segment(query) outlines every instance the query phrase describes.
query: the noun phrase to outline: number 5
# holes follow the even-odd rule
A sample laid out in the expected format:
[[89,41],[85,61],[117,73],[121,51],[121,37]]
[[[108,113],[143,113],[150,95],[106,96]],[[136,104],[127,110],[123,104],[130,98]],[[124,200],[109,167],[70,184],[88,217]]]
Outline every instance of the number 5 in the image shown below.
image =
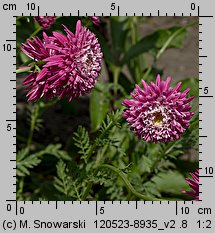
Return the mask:
[[116,7],[114,2],[113,4],[112,2],[111,6],[111,10],[115,10]]

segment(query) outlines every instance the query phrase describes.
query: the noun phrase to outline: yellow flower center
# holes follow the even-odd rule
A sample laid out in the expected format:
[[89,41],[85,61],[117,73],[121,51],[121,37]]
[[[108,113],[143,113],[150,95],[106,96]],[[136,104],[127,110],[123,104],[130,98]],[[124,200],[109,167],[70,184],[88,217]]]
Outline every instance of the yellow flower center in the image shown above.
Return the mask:
[[159,112],[155,112],[154,115],[154,125],[157,126],[162,126],[163,122],[163,117],[162,113]]

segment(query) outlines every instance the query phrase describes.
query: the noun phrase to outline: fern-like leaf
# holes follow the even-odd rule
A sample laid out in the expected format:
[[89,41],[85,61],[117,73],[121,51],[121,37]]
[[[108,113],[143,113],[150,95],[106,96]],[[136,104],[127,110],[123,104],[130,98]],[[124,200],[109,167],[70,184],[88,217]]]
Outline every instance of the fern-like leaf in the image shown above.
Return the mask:
[[39,115],[41,115],[39,110],[41,107],[39,102],[37,106],[32,105],[28,106],[27,117],[27,121],[30,126],[33,127],[33,128],[35,131],[39,131],[42,127],[43,119],[39,117],[41,116]]
[[20,150],[17,155],[17,159],[16,164],[17,168],[16,173],[17,171],[17,176],[25,176],[30,174],[29,169],[34,167],[38,165],[41,161],[40,156],[37,154],[33,154],[29,156],[28,155],[28,150],[26,149],[22,149],[24,150]]
[[67,197],[65,198],[74,198],[80,200],[81,200],[79,193],[78,187],[76,186],[76,182],[75,182],[70,174],[69,170],[66,165],[62,160],[60,160],[57,165],[57,176],[59,177],[55,177],[55,183],[54,185],[57,190],[62,193]]
[[58,158],[58,159],[62,159],[65,160],[70,161],[71,159],[70,155],[65,151],[63,150],[61,150],[62,145],[60,144],[52,144],[48,145],[43,151],[40,151],[44,154],[49,154],[54,156]]
[[71,177],[69,177],[67,173],[68,173],[68,169],[66,168],[66,164],[61,160],[60,160],[57,165],[57,173],[58,177],[55,177],[55,188],[59,191],[63,193],[67,196],[69,196],[71,190],[71,186],[69,184],[72,182]]
[[60,150],[61,148],[61,144],[55,144],[57,145],[49,144],[45,149],[30,155],[28,149],[24,149],[20,150],[17,154],[17,160],[16,158],[17,164],[17,176],[22,176],[29,175],[30,173],[29,169],[30,169],[38,165],[41,161],[43,155],[47,154],[52,155],[58,158],[59,159],[61,159],[69,161],[71,160],[71,158],[66,151],[62,150]]
[[74,145],[75,144],[78,149],[79,147],[79,149],[78,153],[83,156],[81,158],[85,160],[86,160],[91,149],[91,146],[88,132],[87,131],[84,127],[80,126],[79,125],[77,132],[74,133],[74,135],[73,140],[75,141]]
[[120,110],[115,111],[117,112],[112,112],[108,114],[106,119],[102,122],[102,125],[100,131],[103,136],[109,132],[113,127],[114,126],[116,126],[120,128],[120,124],[119,121],[121,117],[122,114]]

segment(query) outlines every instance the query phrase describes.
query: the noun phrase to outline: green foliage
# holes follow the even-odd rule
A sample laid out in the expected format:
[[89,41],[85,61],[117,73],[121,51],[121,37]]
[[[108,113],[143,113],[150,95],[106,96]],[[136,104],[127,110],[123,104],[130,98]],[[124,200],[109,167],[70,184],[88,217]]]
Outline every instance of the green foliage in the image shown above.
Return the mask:
[[71,192],[71,187],[73,186],[69,185],[72,183],[72,179],[71,178],[68,174],[68,169],[66,169],[66,164],[61,160],[60,160],[57,165],[56,168],[57,168],[57,172],[58,178],[56,176],[55,181],[56,182],[55,186],[57,190],[63,193],[68,197]]
[[27,148],[26,148],[19,151],[18,150],[16,162],[17,172],[17,176],[23,176],[30,175],[30,173],[29,169],[33,168],[41,163],[42,157],[44,155],[52,155],[58,158],[59,159],[63,159],[69,161],[71,160],[71,158],[66,151],[60,150],[61,146],[62,145],[58,144],[54,145],[50,144],[45,149],[33,154],[30,154]]
[[178,27],[172,27],[168,29],[160,29],[152,34],[148,36],[145,37],[132,47],[128,50],[123,58],[122,63],[123,64],[127,62],[131,59],[141,54],[142,53],[150,52],[155,55],[157,55],[160,50],[160,53],[163,53],[165,49],[170,48],[180,48],[182,45],[184,38],[186,34],[186,28]]
[[79,148],[79,149],[78,153],[82,156],[81,158],[85,160],[86,160],[91,150],[92,146],[90,143],[89,135],[87,131],[84,127],[80,126],[79,125],[77,132],[74,133],[74,135],[73,140],[75,141],[74,145]]
[[54,185],[55,187],[59,192],[64,194],[66,199],[70,197],[73,197],[78,199],[79,201],[80,199],[81,201],[79,192],[75,182],[69,172],[69,170],[66,165],[61,159],[56,166],[57,170],[57,173],[58,177],[55,177],[55,183]]
[[101,126],[101,130],[100,128],[101,133],[103,136],[109,132],[109,130],[111,130],[113,126],[120,127],[120,123],[119,121],[121,117],[122,112],[119,110],[115,111],[117,112],[112,112],[107,115],[106,120],[104,120]]
[[159,192],[159,193],[173,195],[180,196],[180,190],[189,189],[189,185],[188,184],[184,182],[184,178],[179,172],[170,170],[168,171],[162,172],[158,174],[157,175],[157,176],[152,179],[152,181],[156,187]]
[[110,96],[108,85],[106,83],[98,82],[95,87],[92,91],[90,97],[90,115],[92,127],[92,131],[94,132],[99,129],[102,122],[105,118],[109,110]]
[[175,197],[174,200],[181,200],[185,196],[179,191],[184,190],[189,190],[189,186],[188,184],[184,182],[184,178],[178,171],[174,171],[168,170],[170,171],[161,172],[156,175],[150,182],[146,182],[143,187],[143,191],[147,193],[147,195],[161,197],[161,196],[167,200],[172,200],[172,197]]
[[42,155],[47,154],[55,156],[58,159],[62,159],[68,161],[72,160],[71,159],[71,156],[69,155],[67,151],[61,150],[62,145],[60,144],[51,144],[49,145],[43,150],[39,153],[38,154]]
[[38,114],[38,109],[39,105],[37,106],[35,106],[29,105],[29,108],[27,114],[27,118],[28,116],[27,120],[31,128],[33,124],[33,126],[35,131],[40,131],[40,130],[42,127],[43,120]]
[[112,57],[114,62],[112,63],[117,64],[119,64],[121,58],[124,52],[126,38],[128,31],[125,26],[128,19],[129,18],[124,18],[121,20],[120,21],[120,17],[111,17],[110,20],[110,27],[112,42]]
[[16,173],[17,171],[17,176],[23,176],[30,175],[29,169],[34,167],[38,165],[41,161],[40,156],[37,154],[33,154],[29,156],[28,155],[28,150],[26,149],[22,149],[17,153],[16,166],[17,168]]

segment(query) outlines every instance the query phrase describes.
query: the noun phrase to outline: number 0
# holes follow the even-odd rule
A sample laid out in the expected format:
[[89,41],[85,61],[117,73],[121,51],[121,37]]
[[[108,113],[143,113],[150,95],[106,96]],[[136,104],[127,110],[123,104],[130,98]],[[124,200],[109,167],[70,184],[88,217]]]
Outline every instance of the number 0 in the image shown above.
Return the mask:
[[7,204],[7,211],[11,211],[11,204]]
[[195,10],[195,3],[191,3],[191,10]]
[[20,207],[20,214],[24,214],[24,207]]

